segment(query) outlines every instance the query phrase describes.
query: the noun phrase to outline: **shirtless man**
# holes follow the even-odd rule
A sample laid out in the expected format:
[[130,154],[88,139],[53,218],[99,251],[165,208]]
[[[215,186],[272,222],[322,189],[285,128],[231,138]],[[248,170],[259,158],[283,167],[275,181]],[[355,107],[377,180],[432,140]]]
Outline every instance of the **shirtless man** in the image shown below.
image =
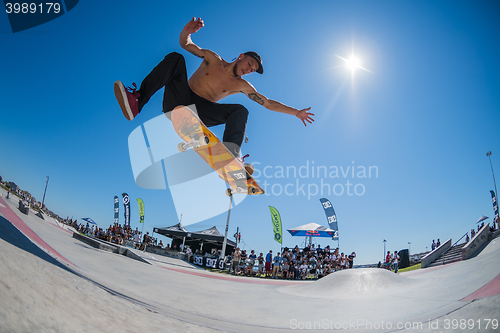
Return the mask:
[[164,87],[163,112],[169,112],[179,105],[190,105],[195,104],[197,112],[200,118],[208,127],[225,124],[225,129],[222,141],[234,155],[238,158],[245,133],[248,113],[246,108],[238,104],[219,104],[218,101],[232,94],[243,93],[252,100],[270,110],[296,116],[306,125],[313,122],[313,114],[308,112],[310,108],[299,110],[268,98],[257,92],[255,88],[241,77],[254,72],[263,73],[262,59],[257,53],[252,51],[240,54],[236,60],[230,63],[223,59],[213,51],[201,48],[192,42],[191,36],[204,26],[203,20],[193,18],[182,30],[179,40],[181,47],[204,61],[188,81],[187,77],[185,63],[183,56],[175,52],[168,55],[152,71],[142,82],[140,89],[133,83],[134,88],[126,89],[120,81],[116,81],[114,87],[116,98],[127,120],[133,120],[155,92]]

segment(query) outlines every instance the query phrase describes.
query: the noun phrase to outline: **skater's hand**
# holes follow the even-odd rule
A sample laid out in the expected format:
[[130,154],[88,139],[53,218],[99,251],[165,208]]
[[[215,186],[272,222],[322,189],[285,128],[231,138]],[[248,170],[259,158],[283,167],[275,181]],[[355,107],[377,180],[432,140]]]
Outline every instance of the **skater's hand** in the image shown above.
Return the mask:
[[312,108],[311,107],[304,109],[303,109],[299,111],[298,112],[296,116],[301,120],[306,127],[307,125],[306,120],[309,124],[310,123],[314,122],[314,119],[311,117],[315,115],[314,114],[309,112],[306,111],[308,111]]
[[185,26],[183,30],[189,34],[191,34],[195,33],[199,30],[204,26],[204,23],[202,19],[200,18],[196,19],[194,16]]

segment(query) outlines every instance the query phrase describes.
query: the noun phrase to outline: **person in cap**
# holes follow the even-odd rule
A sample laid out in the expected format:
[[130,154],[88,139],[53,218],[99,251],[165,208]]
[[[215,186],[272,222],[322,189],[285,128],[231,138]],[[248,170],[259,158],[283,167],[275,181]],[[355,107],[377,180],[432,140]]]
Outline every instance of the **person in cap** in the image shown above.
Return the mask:
[[256,72],[260,74],[264,72],[262,59],[258,53],[251,51],[242,53],[232,62],[227,62],[216,53],[210,50],[202,48],[193,43],[191,36],[205,25],[201,18],[193,18],[185,26],[180,34],[179,42],[182,48],[203,60],[199,67],[188,80],[184,57],[176,52],[168,54],[146,77],[142,82],[138,90],[134,82],[132,88],[126,88],[121,81],[116,81],[114,85],[115,96],[126,118],[131,121],[139,114],[144,106],[157,91],[164,87],[163,112],[168,113],[179,105],[195,105],[199,117],[208,127],[225,124],[225,129],[222,140],[235,157],[239,156],[245,133],[248,115],[248,111],[244,106],[237,104],[224,104],[218,103],[221,99],[234,94],[243,93],[252,100],[270,110],[296,116],[306,125],[313,122],[312,113],[308,112],[310,108],[300,110],[267,98],[256,90],[243,76]]

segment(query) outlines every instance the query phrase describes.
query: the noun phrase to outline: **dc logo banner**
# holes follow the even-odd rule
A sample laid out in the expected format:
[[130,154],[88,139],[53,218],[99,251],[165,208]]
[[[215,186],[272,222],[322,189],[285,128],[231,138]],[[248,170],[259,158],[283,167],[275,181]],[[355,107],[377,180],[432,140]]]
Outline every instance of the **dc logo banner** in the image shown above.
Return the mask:
[[203,257],[201,256],[197,256],[193,258],[193,264],[201,266],[203,265]]
[[206,265],[204,266],[212,268],[216,268],[217,259],[207,258],[206,261]]
[[324,209],[329,227],[333,230],[335,231],[335,235],[333,237],[334,240],[338,239],[338,224],[336,215],[332,204],[329,200],[325,198],[321,198],[320,201]]
[[51,2],[38,0],[38,1],[27,2],[14,0],[4,0],[5,8],[12,30],[14,33],[35,27],[36,26],[46,23],[63,15],[75,7],[80,0],[60,0]]

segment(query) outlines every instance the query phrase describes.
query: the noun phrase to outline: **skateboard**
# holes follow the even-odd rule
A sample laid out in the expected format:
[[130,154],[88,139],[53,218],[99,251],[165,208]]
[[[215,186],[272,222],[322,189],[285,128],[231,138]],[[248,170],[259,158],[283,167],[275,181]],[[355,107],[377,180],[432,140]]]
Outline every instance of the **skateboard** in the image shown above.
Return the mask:
[[177,147],[180,152],[184,152],[191,147],[205,162],[209,164],[230,187],[225,193],[229,196],[236,193],[243,193],[251,195],[256,195],[263,194],[264,190],[260,187],[254,178],[246,172],[242,162],[238,160],[214,134],[209,130],[192,110],[184,106],[177,106],[171,113],[171,118],[175,131],[184,142],[179,143]]

